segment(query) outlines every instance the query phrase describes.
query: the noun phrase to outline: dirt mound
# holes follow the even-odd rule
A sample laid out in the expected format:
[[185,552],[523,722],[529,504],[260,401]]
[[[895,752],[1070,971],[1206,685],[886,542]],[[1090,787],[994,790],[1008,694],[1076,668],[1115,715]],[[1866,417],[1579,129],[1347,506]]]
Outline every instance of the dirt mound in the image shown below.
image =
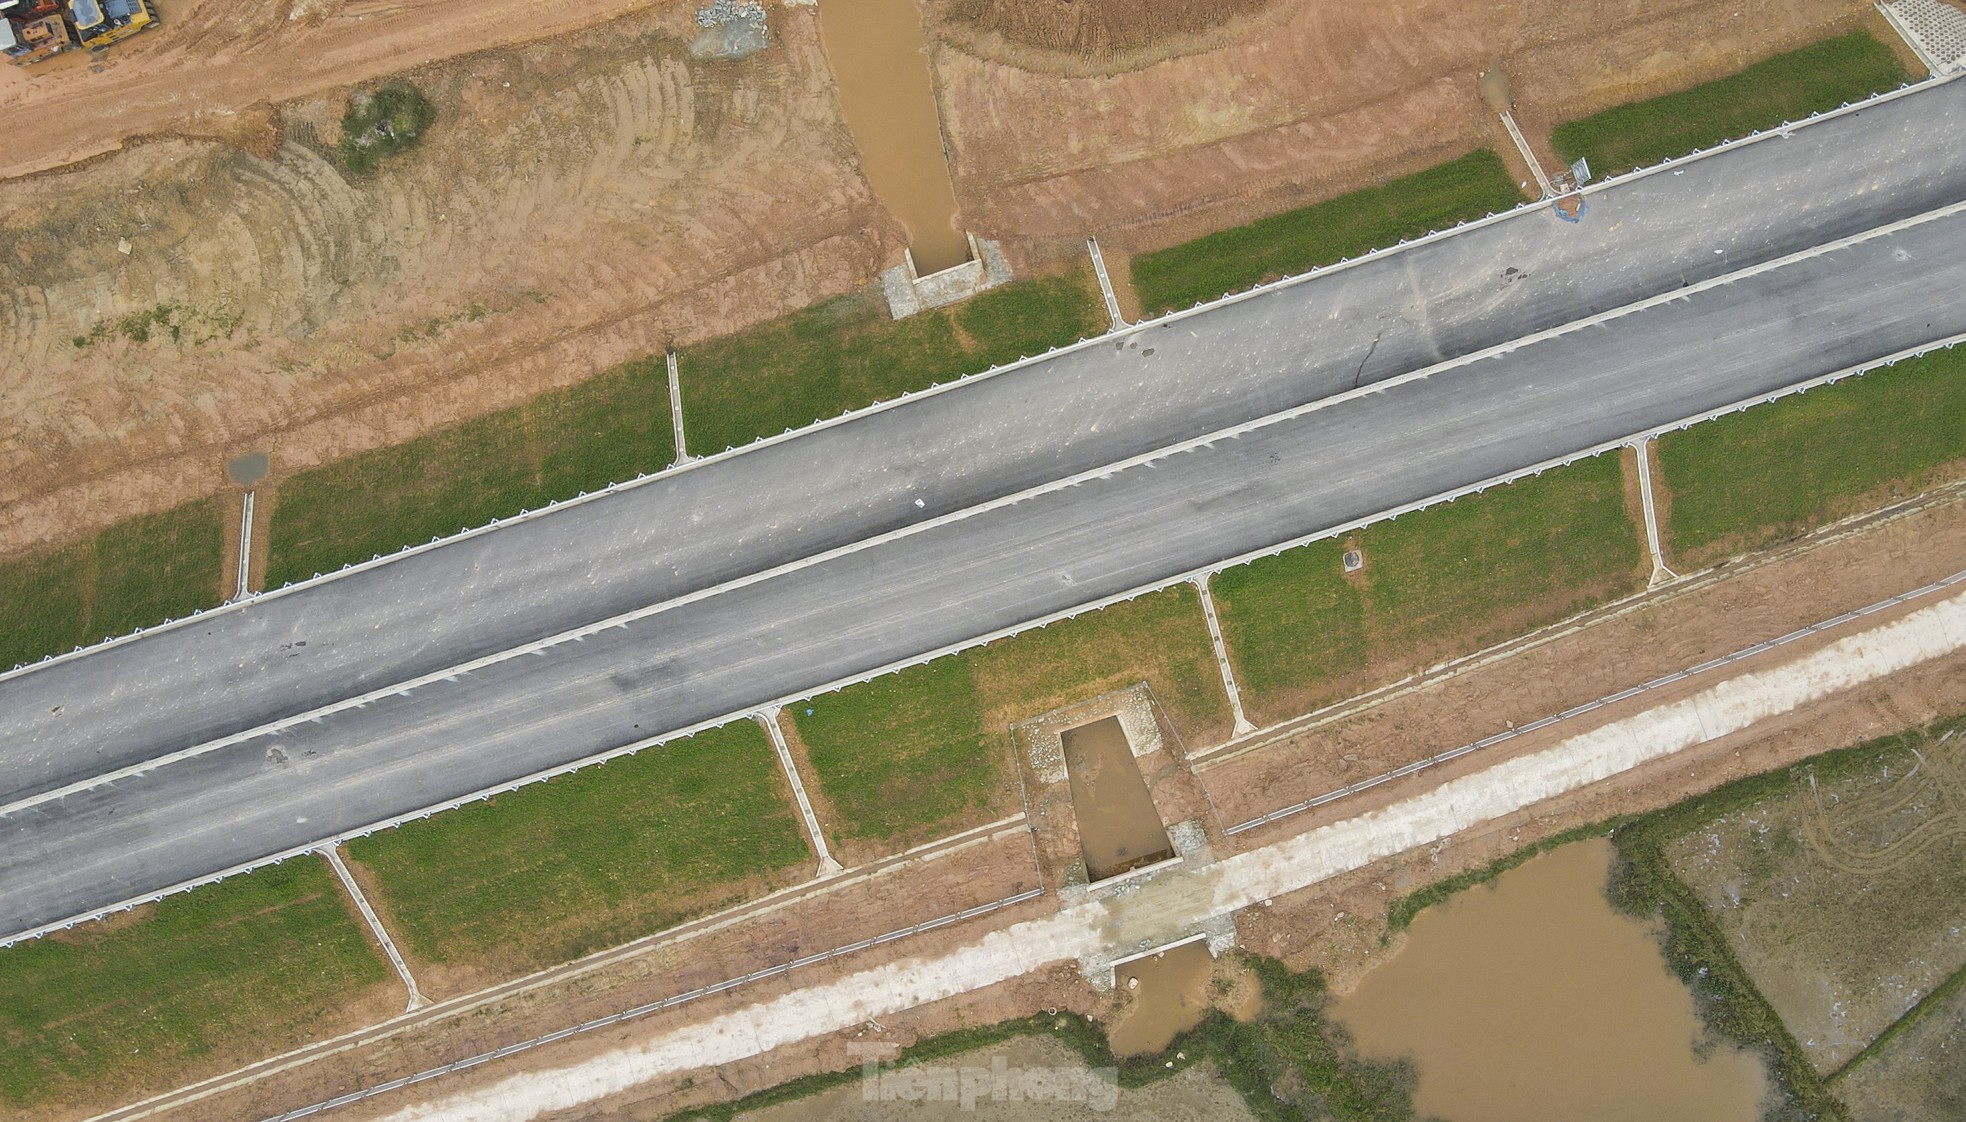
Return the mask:
[[1265,8],[1270,0],[1029,0],[951,0],[946,9],[947,20],[1016,43],[1048,50],[1062,50],[1093,57],[1144,47],[1218,28],[1239,16]]

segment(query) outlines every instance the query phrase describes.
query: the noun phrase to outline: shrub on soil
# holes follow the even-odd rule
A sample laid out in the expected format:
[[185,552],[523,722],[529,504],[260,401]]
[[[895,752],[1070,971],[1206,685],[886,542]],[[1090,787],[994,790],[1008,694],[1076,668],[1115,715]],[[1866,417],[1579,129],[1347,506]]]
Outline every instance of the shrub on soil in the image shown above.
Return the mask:
[[1379,186],[1358,191],[1133,258],[1131,277],[1142,307],[1151,315],[1182,308],[1267,281],[1299,273],[1514,207],[1523,201],[1519,188],[1495,153],[1484,148],[1442,165]]
[[1966,458],[1966,347],[1956,347],[1665,435],[1659,441],[1659,460],[1671,499],[1668,521],[1673,549],[1694,559],[1705,559],[1774,543],[1922,488]]
[[545,394],[529,402],[403,443],[367,452],[300,473],[280,483],[271,519],[267,586],[276,587],[489,522],[665,468],[674,458],[665,361],[657,357],[624,364],[571,388]]
[[1769,58],[1733,75],[1667,95],[1620,106],[1555,127],[1551,143],[1567,162],[1584,156],[1597,176],[1619,174],[1790,122],[1895,88],[1911,78],[1895,54],[1870,34],[1859,31]]
[[688,350],[679,357],[689,444],[698,453],[721,451],[1020,359],[1100,333],[1105,321],[1083,275],[1016,281],[949,308],[935,309],[896,321],[873,293],[839,298]]
[[173,896],[134,914],[0,950],[0,1102],[25,1110],[67,1111],[75,1104],[166,1089],[214,1067],[268,1055],[344,1028],[346,1006],[362,989],[390,978],[322,859],[307,856]]
[[180,617],[221,603],[225,498],[215,497],[115,524],[88,539],[51,552],[0,562],[0,670]]
[[739,900],[785,878],[777,875],[811,857],[773,750],[758,724],[744,720],[349,842],[348,855],[370,871],[396,936],[406,949],[428,962],[470,963],[508,974],[543,968],[646,935]]
[[342,133],[338,150],[345,167],[358,174],[372,173],[383,160],[414,148],[437,117],[437,109],[416,87],[406,82],[398,81],[387,84],[371,93],[352,96],[342,122]]

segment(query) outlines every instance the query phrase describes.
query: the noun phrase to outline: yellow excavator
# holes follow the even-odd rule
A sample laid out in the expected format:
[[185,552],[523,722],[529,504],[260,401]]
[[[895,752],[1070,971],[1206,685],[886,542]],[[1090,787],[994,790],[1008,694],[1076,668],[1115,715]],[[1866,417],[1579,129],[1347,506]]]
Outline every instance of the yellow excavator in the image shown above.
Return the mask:
[[73,26],[83,45],[93,50],[99,50],[138,33],[158,22],[148,0],[68,0]]

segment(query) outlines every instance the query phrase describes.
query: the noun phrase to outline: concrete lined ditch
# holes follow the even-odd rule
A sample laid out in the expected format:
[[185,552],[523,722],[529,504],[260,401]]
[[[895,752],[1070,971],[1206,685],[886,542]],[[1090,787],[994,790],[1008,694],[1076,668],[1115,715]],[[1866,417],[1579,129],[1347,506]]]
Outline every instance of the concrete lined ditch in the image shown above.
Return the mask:
[[1143,778],[1118,717],[1109,717],[1062,732],[1062,743],[1080,839],[1090,879],[1095,882],[1175,856],[1172,844]]

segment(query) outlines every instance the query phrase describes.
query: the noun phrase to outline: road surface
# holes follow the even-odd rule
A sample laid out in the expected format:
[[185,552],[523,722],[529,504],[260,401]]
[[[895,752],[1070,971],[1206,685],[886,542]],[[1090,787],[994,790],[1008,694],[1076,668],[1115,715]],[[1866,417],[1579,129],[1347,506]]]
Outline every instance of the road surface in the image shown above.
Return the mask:
[[[1594,194],[1587,222],[1572,226],[1534,210],[1341,270],[1102,340],[901,406],[665,474],[637,487],[0,680],[0,934],[24,932],[581,758],[748,709],[1837,370],[1966,331],[1966,218],[1944,212],[1966,198],[1966,83],[1951,83]],[[1672,298],[1595,323],[1592,317],[1664,295]]]

